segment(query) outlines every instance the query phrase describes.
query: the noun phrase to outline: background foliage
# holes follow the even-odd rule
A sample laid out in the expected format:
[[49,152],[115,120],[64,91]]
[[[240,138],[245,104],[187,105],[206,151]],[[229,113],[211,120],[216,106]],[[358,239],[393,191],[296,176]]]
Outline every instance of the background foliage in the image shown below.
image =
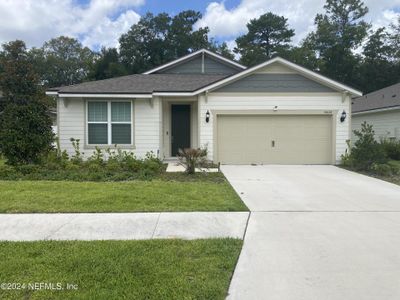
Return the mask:
[[[73,84],[88,80],[96,80],[142,72],[202,48],[219,52],[224,56],[232,59],[236,56],[243,65],[252,66],[276,55],[287,58],[301,65],[359,89],[365,93],[400,82],[400,19],[386,28],[373,29],[364,19],[369,10],[361,0],[327,0],[324,6],[324,13],[317,15],[314,20],[315,30],[311,32],[296,46],[291,42],[296,33],[289,25],[290,20],[269,12],[256,19],[250,20],[247,26],[248,32],[236,39],[237,46],[233,49],[229,49],[226,43],[219,43],[209,37],[209,28],[195,28],[196,23],[201,17],[200,12],[191,10],[183,11],[173,16],[166,13],[155,14],[147,13],[125,33],[119,38],[119,48],[103,48],[98,51],[93,51],[83,45],[76,39],[63,36],[54,38],[44,43],[42,47],[29,49],[28,56],[44,87],[52,87]],[[4,71],[4,66],[0,65],[0,73]],[[4,54],[4,50],[0,54],[0,59]]]

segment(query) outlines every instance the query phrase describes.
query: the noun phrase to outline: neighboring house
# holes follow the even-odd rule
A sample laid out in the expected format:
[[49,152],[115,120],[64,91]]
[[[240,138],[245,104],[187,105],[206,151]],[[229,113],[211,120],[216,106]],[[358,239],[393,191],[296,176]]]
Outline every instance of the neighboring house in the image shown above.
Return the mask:
[[372,125],[377,139],[400,139],[400,83],[378,90],[357,98],[353,99],[352,112],[352,130],[359,130],[364,121]]
[[61,148],[73,153],[70,138],[80,139],[85,155],[91,155],[95,146],[106,148],[117,144],[120,149],[132,151],[141,158],[150,150],[162,158],[175,157],[179,148],[207,147],[209,159],[226,164],[245,164],[254,163],[277,164],[334,164],[340,161],[340,156],[347,148],[346,140],[350,139],[350,98],[356,96],[362,96],[360,92],[281,58],[277,57],[256,66],[248,68],[207,50],[201,50],[143,73],[47,90],[48,94],[57,96],[58,110],[58,132]]

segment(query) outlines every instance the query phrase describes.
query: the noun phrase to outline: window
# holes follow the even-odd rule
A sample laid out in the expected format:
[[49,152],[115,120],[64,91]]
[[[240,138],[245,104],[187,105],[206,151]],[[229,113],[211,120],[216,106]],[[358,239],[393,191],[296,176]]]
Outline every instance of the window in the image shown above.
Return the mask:
[[89,101],[87,105],[88,135],[88,144],[104,145],[125,144],[132,145],[132,117],[131,102],[121,101]]

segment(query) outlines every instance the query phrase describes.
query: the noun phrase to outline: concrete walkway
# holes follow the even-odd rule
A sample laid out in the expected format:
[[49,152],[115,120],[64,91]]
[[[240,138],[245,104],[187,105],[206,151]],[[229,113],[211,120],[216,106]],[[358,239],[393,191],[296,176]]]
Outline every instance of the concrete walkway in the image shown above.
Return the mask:
[[400,299],[400,186],[396,185],[331,166],[282,166],[223,166],[222,170],[245,203],[252,211],[250,217],[241,254],[231,282],[228,299],[268,299],[273,300],[324,299],[345,300],[372,299]]
[[0,214],[0,240],[19,241],[52,240],[126,240],[176,238],[187,239],[232,237],[233,238],[243,238],[249,214],[248,212],[188,212],[172,213],[90,213],[68,214]]

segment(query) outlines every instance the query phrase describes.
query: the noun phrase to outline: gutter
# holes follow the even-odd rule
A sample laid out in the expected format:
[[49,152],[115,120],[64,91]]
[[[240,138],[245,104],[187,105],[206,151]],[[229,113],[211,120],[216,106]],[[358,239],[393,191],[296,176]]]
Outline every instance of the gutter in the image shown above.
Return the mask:
[[373,113],[383,112],[392,110],[396,110],[400,109],[400,105],[395,105],[397,106],[392,106],[384,108],[372,109],[363,111],[355,112],[352,113],[353,116],[356,115],[368,114]]

